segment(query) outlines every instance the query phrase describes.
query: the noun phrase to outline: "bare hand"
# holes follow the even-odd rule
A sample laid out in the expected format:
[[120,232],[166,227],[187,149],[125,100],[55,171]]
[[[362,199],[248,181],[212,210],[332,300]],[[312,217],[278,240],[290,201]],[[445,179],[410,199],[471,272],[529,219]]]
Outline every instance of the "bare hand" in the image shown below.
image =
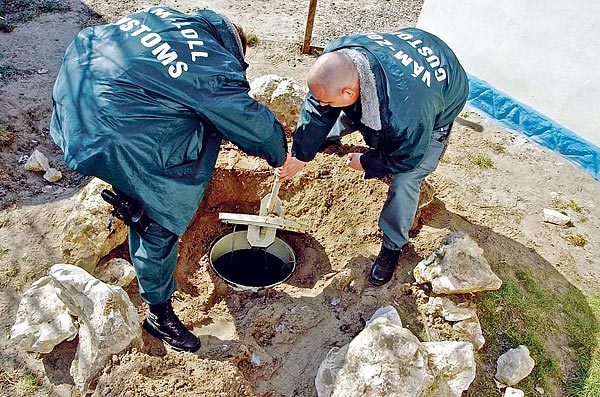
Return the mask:
[[278,177],[280,182],[284,182],[290,179],[298,173],[307,163],[298,159],[294,157],[288,152],[287,158],[285,162],[282,166],[275,169],[275,173]]
[[346,162],[346,165],[351,168],[358,171],[364,171],[364,170],[360,161],[360,159],[362,155],[362,153],[348,153],[348,158]]

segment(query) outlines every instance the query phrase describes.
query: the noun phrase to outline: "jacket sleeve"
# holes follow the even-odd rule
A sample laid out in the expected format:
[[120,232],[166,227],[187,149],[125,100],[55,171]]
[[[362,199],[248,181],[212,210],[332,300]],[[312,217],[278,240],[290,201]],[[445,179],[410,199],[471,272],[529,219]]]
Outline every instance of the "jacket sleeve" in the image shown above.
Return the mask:
[[336,108],[329,106],[320,106],[315,97],[309,91],[305,99],[294,136],[292,148],[291,152],[293,156],[302,161],[308,162],[314,158],[320,147],[331,130],[340,114],[342,108]]
[[395,134],[397,138],[384,141],[375,148],[364,153],[360,160],[365,172],[365,179],[374,178],[396,173],[410,171],[420,165],[429,146],[433,127],[432,123],[427,123],[427,125],[421,123],[411,130],[405,130],[403,133]]
[[211,97],[202,107],[202,114],[210,121],[223,137],[236,145],[245,153],[263,158],[273,167],[281,166],[285,161],[287,154],[287,144],[284,131],[272,111],[252,98],[248,94],[248,82],[241,79],[233,80],[229,78],[227,83],[220,84],[218,89],[213,90]]

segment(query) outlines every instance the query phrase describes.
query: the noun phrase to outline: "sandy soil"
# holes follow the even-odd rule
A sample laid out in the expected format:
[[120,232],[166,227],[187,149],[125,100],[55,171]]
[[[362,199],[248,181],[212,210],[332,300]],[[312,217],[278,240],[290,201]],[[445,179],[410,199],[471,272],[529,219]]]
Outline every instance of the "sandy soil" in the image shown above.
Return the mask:
[[[465,108],[442,163],[428,181],[435,190],[435,200],[421,213],[421,226],[392,283],[378,289],[365,284],[366,273],[379,248],[380,235],[376,221],[388,186],[381,180],[364,181],[361,175],[343,166],[344,154],[363,143],[355,136],[346,137],[341,145],[325,149],[298,177],[283,186],[280,193],[290,217],[311,226],[307,234],[280,233],[296,252],[298,267],[289,280],[274,288],[253,293],[234,291],[211,271],[207,256],[212,241],[232,230],[218,220],[218,212],[258,213],[259,200],[269,191],[272,178],[266,163],[242,155],[230,145],[224,146],[214,178],[191,226],[182,238],[177,274],[178,290],[174,306],[181,317],[201,337],[203,348],[195,354],[172,352],[144,333],[144,347],[115,356],[98,379],[94,396],[313,396],[316,370],[330,348],[348,343],[377,308],[388,303],[396,306],[405,325],[423,339],[423,322],[402,283],[412,282],[411,269],[422,259],[428,256],[450,230],[463,230],[476,240],[499,277],[507,277],[519,269],[529,269],[544,287],[563,290],[573,286],[587,297],[599,294],[600,274],[598,263],[600,236],[597,202],[600,184],[565,160]],[[65,48],[82,26],[117,17],[149,4],[141,1],[70,2],[71,11],[43,13],[17,27],[12,33],[0,33],[0,127],[7,129],[0,142],[0,318],[1,395],[27,395],[21,380],[30,373],[40,380],[35,396],[80,396],[67,372],[76,348],[76,341],[61,344],[49,355],[31,355],[20,350],[7,340],[22,291],[61,260],[60,233],[78,190],[88,179],[68,171],[48,133],[51,89]],[[260,44],[248,51],[249,79],[271,73],[291,77],[302,84],[314,57],[299,54],[309,1],[228,1],[164,2],[183,10],[207,6],[224,13],[260,38]],[[415,25],[420,2],[348,0],[319,2],[313,44],[322,45],[337,34]],[[37,148],[50,158],[50,165],[61,170],[65,178],[51,185],[38,173],[25,171],[19,159]],[[559,206],[573,218],[573,226],[561,227],[543,222],[542,209]],[[143,318],[145,312],[134,282],[126,290]],[[494,164],[490,169],[473,165],[473,155],[487,155]],[[569,243],[569,236],[582,234],[588,242],[582,248]],[[492,373],[479,369],[480,383],[491,382]],[[118,248],[112,255],[128,257],[126,246]],[[560,395],[561,382],[557,379],[555,395]],[[556,341],[557,350],[565,349],[564,342]],[[478,396],[476,388],[468,394]]]

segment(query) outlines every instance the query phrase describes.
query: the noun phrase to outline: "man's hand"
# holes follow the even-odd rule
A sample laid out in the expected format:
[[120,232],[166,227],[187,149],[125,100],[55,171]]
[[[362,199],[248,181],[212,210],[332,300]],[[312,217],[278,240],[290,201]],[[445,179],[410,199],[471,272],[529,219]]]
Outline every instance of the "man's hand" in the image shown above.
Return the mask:
[[360,161],[360,159],[362,155],[362,153],[348,153],[348,158],[346,162],[346,165],[351,168],[358,171],[364,171],[364,170]]
[[290,179],[298,173],[307,163],[296,158],[292,156],[289,151],[287,158],[285,162],[282,166],[275,169],[275,173],[278,177],[280,182],[284,182]]

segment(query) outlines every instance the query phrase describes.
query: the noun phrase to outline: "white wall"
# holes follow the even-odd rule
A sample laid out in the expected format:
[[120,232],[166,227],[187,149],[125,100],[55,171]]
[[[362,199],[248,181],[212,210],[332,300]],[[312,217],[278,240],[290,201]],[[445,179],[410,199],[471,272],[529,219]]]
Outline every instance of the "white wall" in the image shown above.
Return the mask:
[[425,0],[417,26],[438,35],[454,50],[467,72],[574,132],[596,146],[600,146],[600,1],[594,0]]

